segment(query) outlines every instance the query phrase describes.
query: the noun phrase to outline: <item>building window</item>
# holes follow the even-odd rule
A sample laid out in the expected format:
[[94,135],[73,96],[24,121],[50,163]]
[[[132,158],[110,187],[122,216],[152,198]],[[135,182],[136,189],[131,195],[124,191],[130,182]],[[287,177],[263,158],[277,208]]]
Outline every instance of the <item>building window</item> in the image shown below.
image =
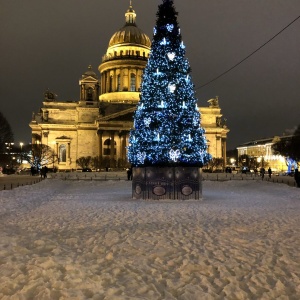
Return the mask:
[[93,100],[93,90],[90,86],[87,91],[87,100],[89,101]]
[[121,76],[120,73],[117,77],[117,91],[121,91]]
[[113,76],[111,75],[109,79],[109,92],[112,92],[113,91],[112,87],[113,89]]
[[135,74],[132,73],[130,77],[130,91],[136,91],[136,78]]
[[66,162],[66,145],[63,144],[59,146],[59,161],[62,162]]
[[[107,139],[104,141],[104,145],[103,154],[106,155],[111,155],[111,143],[112,145],[111,139]],[[116,143],[114,140],[114,155],[116,155]]]

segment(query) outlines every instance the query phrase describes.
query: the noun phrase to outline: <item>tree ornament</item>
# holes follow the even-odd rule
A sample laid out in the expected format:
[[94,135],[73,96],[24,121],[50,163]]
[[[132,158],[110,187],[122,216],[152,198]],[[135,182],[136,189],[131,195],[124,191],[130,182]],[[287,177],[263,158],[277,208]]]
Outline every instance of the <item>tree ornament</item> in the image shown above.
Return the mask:
[[167,45],[167,42],[165,37],[160,43],[160,45]]
[[176,85],[171,83],[168,85],[169,91],[170,93],[174,93],[176,89]]
[[172,32],[174,28],[174,25],[172,24],[167,24],[166,27],[169,32]]
[[146,127],[150,127],[149,126],[151,123],[151,119],[149,116],[148,118],[144,118],[144,123]]
[[169,153],[169,156],[172,161],[177,162],[177,161],[180,156],[180,151],[178,149],[176,150],[171,149]]
[[140,153],[142,152],[138,152],[137,155],[137,159],[141,164],[145,164],[144,163],[146,157],[146,153],[144,152]]
[[169,60],[173,61],[176,55],[174,52],[169,52],[167,55],[169,59]]
[[165,101],[161,100],[161,104],[157,106],[160,108],[164,108],[165,107],[164,102]]

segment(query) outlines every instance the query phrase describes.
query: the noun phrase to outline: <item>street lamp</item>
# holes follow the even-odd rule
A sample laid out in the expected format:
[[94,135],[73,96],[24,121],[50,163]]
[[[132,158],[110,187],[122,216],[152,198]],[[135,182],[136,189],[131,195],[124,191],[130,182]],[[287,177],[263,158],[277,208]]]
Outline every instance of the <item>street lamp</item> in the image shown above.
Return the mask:
[[5,145],[6,145],[6,149],[8,149],[8,153],[10,154],[12,147],[14,144],[13,142],[6,142]]
[[232,166],[236,166],[235,165],[236,160],[234,158],[230,158],[230,162]]
[[18,143],[20,144],[20,162],[22,168],[23,159],[22,150],[24,143],[22,142]]

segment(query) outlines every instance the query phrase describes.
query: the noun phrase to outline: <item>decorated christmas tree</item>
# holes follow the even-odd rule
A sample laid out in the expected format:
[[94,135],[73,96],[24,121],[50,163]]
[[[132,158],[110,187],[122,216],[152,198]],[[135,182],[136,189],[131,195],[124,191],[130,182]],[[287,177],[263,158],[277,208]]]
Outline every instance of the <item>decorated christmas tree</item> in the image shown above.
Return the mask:
[[190,75],[191,69],[188,61],[185,57],[185,46],[182,40],[179,26],[177,20],[177,13],[172,0],[164,0],[158,9],[156,25],[154,29],[151,52],[143,76],[140,99],[134,117],[134,127],[130,133],[128,152],[128,158],[133,166],[194,166],[201,167],[210,160],[210,156],[207,152],[207,147],[203,129],[200,124],[200,117],[191,76]]

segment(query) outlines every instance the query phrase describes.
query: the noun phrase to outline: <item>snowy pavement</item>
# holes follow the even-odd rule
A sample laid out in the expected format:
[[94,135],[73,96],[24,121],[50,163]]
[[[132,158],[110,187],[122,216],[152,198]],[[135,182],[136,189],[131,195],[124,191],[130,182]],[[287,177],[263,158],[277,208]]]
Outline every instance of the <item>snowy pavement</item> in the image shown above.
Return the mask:
[[131,199],[131,182],[126,180],[112,181],[48,179],[37,184],[0,192],[0,299],[60,300],[69,299],[249,299],[300,299],[300,189],[282,184],[276,184],[259,180],[203,181],[203,201],[135,201]]

